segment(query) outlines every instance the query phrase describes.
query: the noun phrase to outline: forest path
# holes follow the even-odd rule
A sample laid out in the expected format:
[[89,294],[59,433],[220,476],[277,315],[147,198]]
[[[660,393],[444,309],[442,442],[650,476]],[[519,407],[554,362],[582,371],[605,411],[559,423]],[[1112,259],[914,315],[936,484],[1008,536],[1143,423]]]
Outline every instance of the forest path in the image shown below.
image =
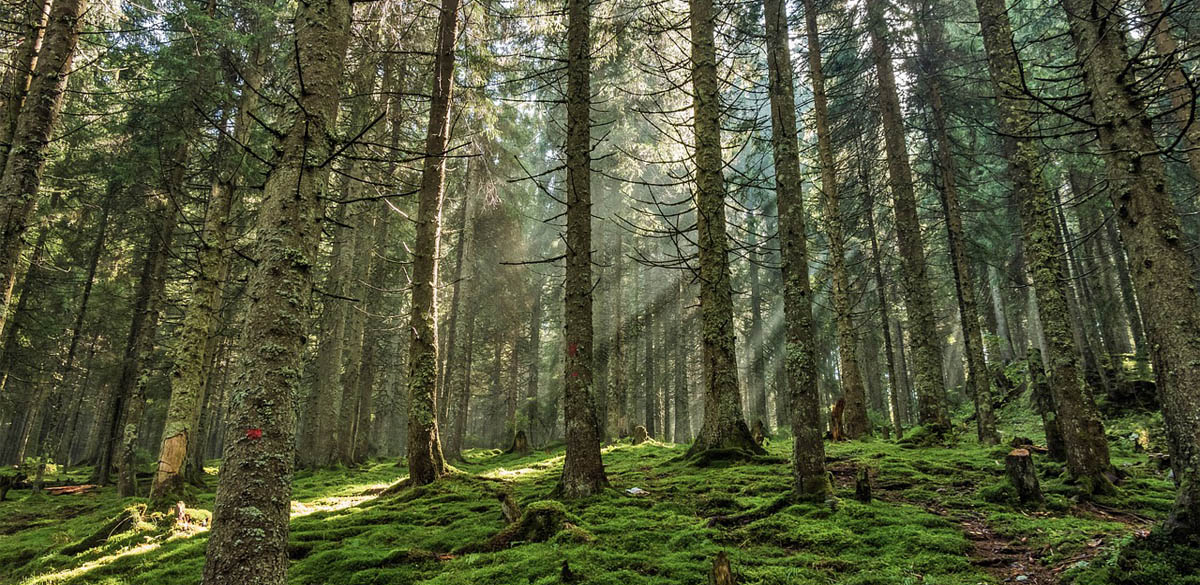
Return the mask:
[[[971,508],[948,507],[940,503],[920,502],[904,498],[901,492],[893,489],[873,473],[872,478],[872,491],[875,498],[887,502],[918,506],[936,515],[952,520],[959,525],[972,547],[969,557],[972,564],[1002,583],[1020,583],[1026,585],[1058,585],[1065,570],[1081,562],[1089,562],[1105,551],[1103,539],[1095,539],[1087,543],[1086,549],[1068,558],[1051,563],[1045,561],[1051,551],[1030,545],[1027,537],[1011,538],[997,533],[989,524],[985,515]],[[1153,521],[1145,517],[1108,508],[1092,503],[1082,503],[1071,509],[1071,515],[1099,517],[1125,524],[1143,536]],[[852,460],[836,460],[827,467],[833,476],[836,488],[843,493],[854,493],[858,463]],[[938,488],[939,493],[949,489],[974,491],[977,487],[973,483],[947,488]],[[1047,514],[1034,511],[1029,514]]]

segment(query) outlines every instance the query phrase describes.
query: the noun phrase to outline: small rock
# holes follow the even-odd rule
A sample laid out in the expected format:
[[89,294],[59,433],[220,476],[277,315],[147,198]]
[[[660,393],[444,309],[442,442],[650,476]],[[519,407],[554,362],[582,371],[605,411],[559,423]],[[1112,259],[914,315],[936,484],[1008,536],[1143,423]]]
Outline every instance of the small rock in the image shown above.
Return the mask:
[[1019,575],[1014,578],[1018,582],[1023,582],[1028,580],[1030,578],[1026,575]]
[[625,490],[627,494],[635,496],[645,495],[649,493],[647,491],[637,487],[633,487]]

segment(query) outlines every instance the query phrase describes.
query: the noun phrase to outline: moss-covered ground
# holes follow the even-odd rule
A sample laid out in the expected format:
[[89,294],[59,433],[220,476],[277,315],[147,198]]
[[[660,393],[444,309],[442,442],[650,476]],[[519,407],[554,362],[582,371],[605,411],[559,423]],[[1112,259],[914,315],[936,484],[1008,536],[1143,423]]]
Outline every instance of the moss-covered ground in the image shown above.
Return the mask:
[[[565,504],[569,527],[543,542],[516,542],[496,552],[476,552],[505,526],[495,493],[508,490],[522,508],[561,510],[547,503],[563,461],[560,447],[522,457],[494,451],[472,451],[458,473],[430,487],[383,493],[406,472],[393,461],[377,461],[359,468],[300,473],[296,477],[289,553],[293,561],[289,580],[296,585],[414,583],[451,585],[562,583],[565,562],[574,582],[620,585],[705,582],[717,551],[726,551],[741,584],[966,585],[1004,582],[1102,584],[1200,584],[1200,579],[1179,572],[1197,561],[1195,549],[1174,549],[1169,553],[1140,553],[1135,546],[1168,511],[1174,490],[1167,476],[1127,438],[1143,429],[1155,435],[1155,417],[1146,414],[1108,421],[1115,463],[1126,475],[1116,496],[1083,502],[1065,481],[1062,466],[1039,456],[1037,466],[1048,502],[1041,509],[1021,509],[1003,478],[1006,447],[982,447],[963,424],[946,446],[875,439],[827,446],[838,501],[777,506],[772,513],[756,514],[788,491],[790,441],[779,436],[768,444],[768,455],[749,462],[697,467],[681,459],[685,446],[654,443],[607,446],[604,457],[613,489],[598,497]],[[62,554],[136,502],[117,498],[112,488],[60,497],[13,491],[0,506],[0,584],[199,584],[216,477],[212,474],[182,527],[151,518],[77,555]],[[875,498],[870,504],[853,500],[855,468],[871,466]],[[1028,416],[1005,414],[1004,434],[1039,438],[1038,428]],[[647,493],[633,497],[624,491],[636,487]]]

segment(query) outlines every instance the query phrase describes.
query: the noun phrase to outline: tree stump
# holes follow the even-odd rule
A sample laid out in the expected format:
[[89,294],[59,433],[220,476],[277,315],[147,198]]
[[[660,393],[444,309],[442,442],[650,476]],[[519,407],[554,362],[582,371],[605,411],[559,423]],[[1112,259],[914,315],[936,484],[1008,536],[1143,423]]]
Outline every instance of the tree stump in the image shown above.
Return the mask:
[[845,405],[845,398],[841,398],[832,406],[830,425],[832,441],[841,441],[843,438],[843,413]]
[[0,502],[5,501],[8,491],[26,480],[26,476],[23,472],[17,471],[9,474],[0,474]]
[[503,518],[506,524],[511,524],[517,522],[521,517],[521,511],[512,494],[506,491],[502,491],[496,495],[500,503]]
[[1006,467],[1008,478],[1017,491],[1019,499],[1022,504],[1039,504],[1043,503],[1043,497],[1037,477],[1031,454],[1027,449],[1014,449],[1006,458]]
[[870,468],[866,466],[859,466],[856,471],[855,492],[855,499],[863,503],[870,503],[872,499],[870,476]]
[[638,445],[644,443],[650,439],[646,427],[639,425],[634,428],[632,439],[632,445]]
[[751,430],[751,435],[757,445],[761,446],[764,444],[766,438],[763,421],[761,419],[755,421]]
[[514,453],[522,455],[527,455],[531,453],[531,448],[528,441],[527,436],[524,430],[518,430],[515,435],[512,445],[505,453]]
[[712,570],[710,576],[710,585],[737,585],[727,556],[724,551],[720,551],[714,560]]

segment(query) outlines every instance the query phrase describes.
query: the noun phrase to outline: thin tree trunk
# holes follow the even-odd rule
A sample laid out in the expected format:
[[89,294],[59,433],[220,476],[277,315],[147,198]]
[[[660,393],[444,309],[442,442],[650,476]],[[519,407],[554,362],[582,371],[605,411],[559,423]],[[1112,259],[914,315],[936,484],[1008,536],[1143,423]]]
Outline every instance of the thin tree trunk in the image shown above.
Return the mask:
[[918,403],[918,422],[936,431],[943,431],[949,428],[942,368],[942,354],[924,249],[902,116],[893,67],[883,0],[867,0],[868,26],[871,39],[871,50],[877,74],[889,176],[894,205],[897,236],[901,261],[902,283],[910,325],[909,331],[914,351],[914,382]]
[[942,100],[941,75],[934,62],[938,55],[949,51],[943,40],[943,26],[931,13],[918,18],[918,34],[921,71],[933,120],[933,131],[936,141],[936,166],[939,173],[941,202],[945,216],[951,264],[963,335],[964,352],[967,358],[970,393],[975,405],[978,441],[986,445],[993,445],[999,442],[992,405],[990,377],[985,356],[974,278],[966,253],[966,240],[959,200],[955,163],[950,140],[946,111]]
[[844,220],[840,207],[833,147],[833,137],[829,125],[829,118],[818,26],[818,11],[814,0],[805,0],[804,5],[808,51],[808,62],[813,94],[813,108],[818,144],[818,158],[821,175],[820,191],[827,236],[830,245],[829,256],[832,274],[834,315],[836,324],[841,386],[845,401],[844,420],[844,433],[847,438],[856,439],[871,432],[867,413],[865,389],[858,359],[858,341],[853,318],[854,305],[846,261]]
[[685,334],[687,318],[685,284],[684,278],[679,278],[675,288],[674,306],[677,318],[669,320],[668,334],[673,343],[673,359],[674,405],[673,438],[675,443],[687,443],[691,441],[690,403],[687,381],[687,356],[686,345],[682,340],[687,338]]
[[442,0],[438,20],[437,42],[433,75],[434,80],[419,198],[415,245],[413,249],[412,300],[410,323],[409,385],[408,462],[410,483],[415,486],[431,483],[446,472],[436,416],[437,378],[437,310],[435,294],[438,282],[438,267],[442,204],[444,193],[446,157],[450,131],[450,107],[458,23],[459,0]]
[[[120,380],[117,390],[122,408],[114,411],[110,440],[119,442],[110,449],[117,451],[111,455],[118,472],[117,493],[123,497],[135,496],[137,491],[135,454],[138,429],[143,417],[146,403],[146,388],[150,374],[146,367],[153,351],[159,321],[165,302],[164,290],[167,264],[170,256],[170,248],[178,217],[177,209],[166,201],[159,205],[160,224],[152,229],[148,243],[147,258],[141,275],[135,302],[135,323],[131,328]],[[171,185],[181,186],[188,147],[180,146],[175,162],[178,166],[172,172]]]
[[801,178],[790,48],[785,2],[781,0],[764,0],[772,133],[772,153],[775,167],[783,282],[785,335],[784,356],[787,389],[791,390],[785,406],[790,412],[789,420],[793,434],[793,494],[800,499],[824,500],[833,492],[826,472],[815,352],[811,286],[809,280],[805,217],[801,188]]

